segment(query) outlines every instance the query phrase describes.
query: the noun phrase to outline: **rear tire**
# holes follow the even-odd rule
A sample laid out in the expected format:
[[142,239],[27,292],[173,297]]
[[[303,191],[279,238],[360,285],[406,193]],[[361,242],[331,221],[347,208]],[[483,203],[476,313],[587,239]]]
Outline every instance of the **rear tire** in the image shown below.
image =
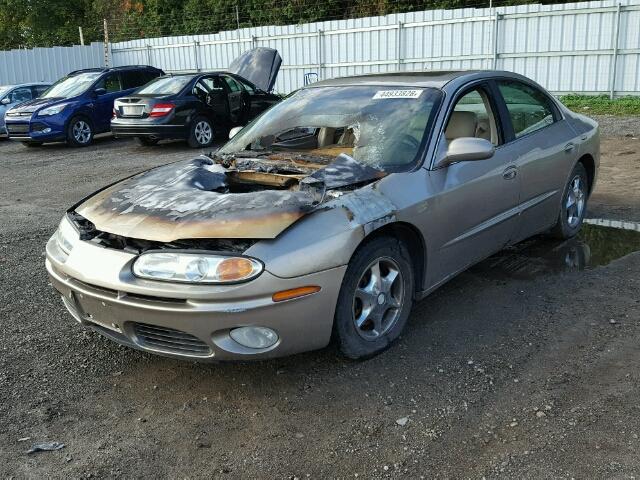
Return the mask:
[[146,137],[136,137],[137,142],[141,145],[144,146],[154,146],[158,143],[159,139],[157,139]]
[[210,120],[203,116],[198,116],[192,121],[189,133],[188,142],[189,146],[193,148],[205,148],[211,146],[214,140],[215,132],[212,124]]
[[75,116],[70,121],[67,128],[67,142],[69,146],[76,147],[84,147],[89,145],[92,143],[94,134],[92,124],[88,118],[81,116]]
[[341,352],[347,357],[353,359],[364,359],[378,354],[387,349],[398,338],[406,323],[412,307],[414,288],[414,276],[406,247],[395,238],[385,236],[376,238],[362,246],[354,255],[350,261],[343,280],[337,303],[334,324],[334,330]]
[[573,169],[563,192],[562,201],[556,225],[551,229],[551,235],[560,239],[567,239],[573,237],[580,231],[586,211],[588,196],[588,179],[586,170],[582,163],[578,163]]

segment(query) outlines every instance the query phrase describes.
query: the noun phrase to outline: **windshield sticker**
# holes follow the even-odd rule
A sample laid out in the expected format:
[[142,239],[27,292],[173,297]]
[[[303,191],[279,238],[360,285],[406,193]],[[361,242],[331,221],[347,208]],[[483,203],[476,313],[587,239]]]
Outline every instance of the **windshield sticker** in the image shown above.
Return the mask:
[[381,90],[377,91],[373,97],[373,99],[391,99],[395,98],[410,99],[408,98],[414,99],[419,98],[423,90]]

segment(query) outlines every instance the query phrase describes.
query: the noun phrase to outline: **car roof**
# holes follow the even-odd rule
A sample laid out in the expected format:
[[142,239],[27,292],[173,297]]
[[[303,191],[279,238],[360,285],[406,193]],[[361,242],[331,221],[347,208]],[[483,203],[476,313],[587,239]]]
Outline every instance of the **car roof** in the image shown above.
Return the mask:
[[104,73],[114,71],[132,70],[139,69],[150,69],[158,71],[162,71],[159,68],[148,65],[127,65],[123,66],[111,67],[100,68],[102,67],[81,69],[70,72],[68,76],[78,75],[78,74],[94,72],[99,73]]
[[438,88],[442,88],[449,83],[455,80],[464,80],[467,76],[469,80],[486,77],[520,77],[512,72],[507,72],[492,70],[435,70],[433,71],[424,71],[390,72],[367,74],[345,77],[341,77],[315,82],[305,88],[324,86],[373,85],[381,86],[388,85],[388,86]]

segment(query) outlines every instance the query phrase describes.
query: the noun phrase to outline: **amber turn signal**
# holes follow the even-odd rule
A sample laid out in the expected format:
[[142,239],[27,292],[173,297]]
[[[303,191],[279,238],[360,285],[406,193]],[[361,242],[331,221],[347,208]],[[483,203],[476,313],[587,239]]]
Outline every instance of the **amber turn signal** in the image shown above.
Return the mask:
[[280,291],[273,294],[272,299],[275,302],[279,302],[296,298],[316,293],[322,289],[318,286],[305,286],[286,290]]

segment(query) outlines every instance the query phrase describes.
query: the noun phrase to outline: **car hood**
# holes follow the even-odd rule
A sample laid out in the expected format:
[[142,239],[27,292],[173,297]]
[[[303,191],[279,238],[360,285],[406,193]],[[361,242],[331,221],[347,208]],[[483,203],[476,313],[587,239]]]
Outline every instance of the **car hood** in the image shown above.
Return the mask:
[[49,98],[37,98],[20,104],[11,108],[12,113],[32,113],[41,108],[46,106],[50,106],[62,102],[60,101],[69,100],[64,98],[58,97],[53,97]]
[[269,92],[273,89],[282,60],[277,50],[264,47],[257,47],[243,53],[232,62],[227,70],[245,78],[264,91]]
[[96,193],[75,207],[77,213],[92,223],[97,230],[125,237],[160,242],[171,242],[184,239],[241,238],[264,239],[274,238],[297,220],[337,197],[336,190],[348,187],[351,192],[354,185],[364,185],[385,176],[385,172],[360,164],[347,155],[340,155],[334,159],[297,157],[274,153],[260,157],[223,159],[204,157],[162,166],[133,176]]

